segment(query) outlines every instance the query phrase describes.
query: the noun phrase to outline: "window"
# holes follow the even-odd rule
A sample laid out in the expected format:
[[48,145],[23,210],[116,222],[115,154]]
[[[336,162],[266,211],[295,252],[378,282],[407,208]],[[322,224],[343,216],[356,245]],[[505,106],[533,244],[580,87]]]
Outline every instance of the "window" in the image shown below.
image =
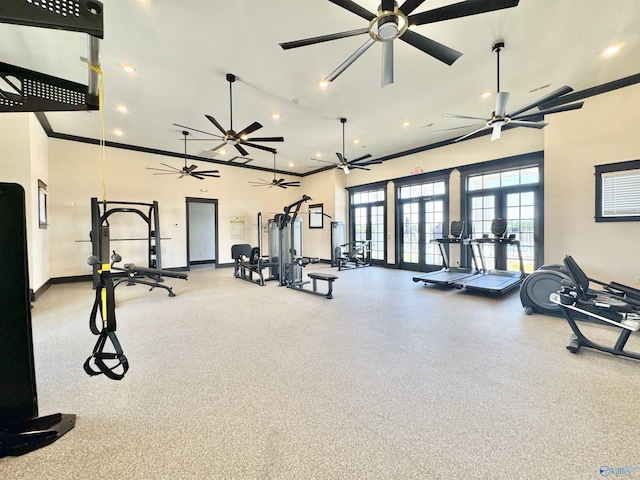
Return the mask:
[[626,162],[596,166],[595,170],[596,182],[596,211],[595,218],[597,222],[616,221],[640,221],[640,160]]
[[39,228],[47,228],[47,185],[39,179],[38,182],[38,210]]

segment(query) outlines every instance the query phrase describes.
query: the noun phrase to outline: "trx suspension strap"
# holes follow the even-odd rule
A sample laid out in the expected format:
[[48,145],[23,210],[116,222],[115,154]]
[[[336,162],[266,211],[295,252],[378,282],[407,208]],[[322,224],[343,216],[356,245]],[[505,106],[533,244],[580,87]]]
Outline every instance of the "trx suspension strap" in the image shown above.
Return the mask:
[[[96,298],[90,316],[89,325],[92,333],[99,336],[93,350],[93,354],[84,362],[84,371],[91,376],[103,374],[112,380],[121,380],[129,369],[128,361],[124,353],[115,333],[116,329],[114,286],[111,276],[110,264],[102,264],[99,283],[96,287]],[[110,340],[115,352],[103,352],[108,339]],[[97,314],[99,310],[103,324],[99,327],[97,321]],[[114,364],[110,362],[110,367],[105,361],[118,361]],[[90,261],[96,261],[94,256]],[[121,367],[121,372],[115,371]]]

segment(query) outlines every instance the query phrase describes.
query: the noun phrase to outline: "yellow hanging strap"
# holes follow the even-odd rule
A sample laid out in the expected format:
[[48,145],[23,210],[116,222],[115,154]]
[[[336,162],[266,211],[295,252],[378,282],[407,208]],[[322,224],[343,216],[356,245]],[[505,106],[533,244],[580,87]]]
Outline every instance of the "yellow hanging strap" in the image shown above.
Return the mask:
[[106,160],[105,137],[105,128],[103,102],[104,101],[103,88],[103,83],[104,75],[99,65],[95,66],[88,63],[89,68],[98,74],[100,78],[98,88],[100,123],[100,138],[101,160],[101,181],[103,189],[103,201],[107,201],[106,186],[105,176],[106,174]]

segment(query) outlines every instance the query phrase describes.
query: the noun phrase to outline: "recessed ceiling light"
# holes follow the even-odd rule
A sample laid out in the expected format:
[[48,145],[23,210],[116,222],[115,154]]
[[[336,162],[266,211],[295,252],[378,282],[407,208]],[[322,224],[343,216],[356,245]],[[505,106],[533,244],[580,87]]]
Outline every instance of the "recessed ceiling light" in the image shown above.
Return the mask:
[[315,156],[317,157],[321,157],[322,155],[322,153],[320,152],[316,152]]
[[356,137],[353,141],[354,144],[358,144],[360,141],[361,140],[357,138]]
[[324,79],[319,82],[319,86],[322,88],[324,88],[328,86],[330,82],[328,80]]
[[491,96],[491,92],[487,91],[486,91],[481,94],[481,97],[486,98]]
[[222,155],[225,155],[226,154],[226,150],[224,149],[222,149],[220,150],[217,151]]
[[621,46],[619,45],[613,45],[607,48],[603,51],[603,55],[608,56],[616,54],[621,48]]
[[121,112],[124,113],[128,112],[128,108],[126,106],[122,105],[116,105],[116,109]]
[[294,163],[293,162],[289,162],[289,167],[294,167]]
[[280,118],[280,114],[277,112],[273,112],[272,115],[271,115],[273,119],[277,119],[276,120]]
[[113,128],[112,133],[118,136],[122,136],[123,135],[123,131],[119,129],[114,129]]
[[124,71],[128,73],[132,73],[136,72],[136,68],[130,65],[126,64],[122,64],[121,67]]
[[411,124],[410,121],[405,121],[401,124],[405,127],[409,126]]

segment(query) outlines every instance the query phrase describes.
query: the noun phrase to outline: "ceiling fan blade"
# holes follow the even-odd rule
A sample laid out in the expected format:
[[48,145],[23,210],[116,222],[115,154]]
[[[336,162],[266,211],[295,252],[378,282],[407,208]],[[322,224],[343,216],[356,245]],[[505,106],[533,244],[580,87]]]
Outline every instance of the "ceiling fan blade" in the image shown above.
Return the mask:
[[373,20],[377,16],[370,12],[359,5],[350,0],[329,0],[330,2],[335,4],[369,21]]
[[219,170],[207,170],[203,171],[199,171],[198,173],[202,175],[205,174],[218,174],[219,172]]
[[284,42],[279,44],[284,50],[311,45],[334,40],[368,33],[368,28],[363,28],[320,36],[288,42]]
[[226,142],[224,143],[222,143],[213,148],[210,149],[211,152],[219,150],[221,148],[226,146]]
[[512,118],[518,115],[541,105],[557,98],[565,94],[569,93],[574,90],[569,86],[564,86],[560,88],[517,110],[509,114],[508,117]]
[[485,118],[477,117],[463,115],[451,114],[446,114],[446,113],[442,115],[443,117],[454,118],[476,120],[485,121],[483,122],[489,121]]
[[519,0],[467,0],[458,3],[438,8],[428,11],[409,16],[408,19],[410,24],[421,25],[459,18],[518,6]]
[[472,136],[482,131],[493,127],[487,126],[486,125],[482,127],[471,132],[470,133],[458,138],[452,141],[457,142]]
[[174,175],[178,172],[165,172],[163,173],[153,173],[153,175]]
[[291,187],[299,187],[301,186],[300,181],[292,181],[288,182],[284,182],[281,184],[282,186]]
[[370,38],[360,47],[340,65],[323,80],[330,82],[334,80],[347,68],[369,48],[377,42],[372,38]]
[[244,141],[251,142],[257,142],[255,141],[262,142],[283,142],[285,138],[281,137],[251,137],[253,138],[248,138]]
[[220,175],[218,174],[214,174],[202,172],[197,172],[197,174],[204,177],[219,178],[220,178]]
[[206,178],[195,173],[190,173],[189,175],[200,180],[204,180]]
[[342,164],[347,163],[346,160],[341,153],[336,152],[336,154],[339,160],[339,163]]
[[394,76],[393,45],[394,41],[387,41],[382,43],[382,70],[381,87],[394,83]]
[[571,104],[563,105],[546,109],[539,107],[540,111],[539,114],[545,114],[543,115],[579,109],[581,109],[584,103],[585,102],[579,102]]
[[494,141],[500,139],[501,135],[501,130],[502,124],[497,124],[499,125],[495,125],[491,128],[493,129],[491,137],[491,141]]
[[[175,170],[169,170],[156,168],[150,167],[146,167],[146,169],[158,171],[165,172],[175,173]],[[177,171],[179,171],[178,169]]]
[[395,2],[394,0],[381,0],[381,4],[380,6],[382,11],[393,11]]
[[[360,165],[363,166],[367,166],[371,165],[382,164],[383,162],[382,160],[378,159],[374,160],[372,160],[356,164],[356,166]],[[351,165],[353,165],[352,163]]]
[[403,41],[409,44],[435,58],[451,66],[462,54],[462,53],[428,38],[415,32],[407,29],[399,38]]
[[479,125],[477,124],[467,124],[469,125],[465,125],[457,127],[435,130],[431,132],[433,134],[445,132],[455,130],[464,129],[472,127],[476,127]]
[[541,122],[532,122],[520,120],[511,120],[507,125],[511,126],[524,127],[540,129],[544,128],[549,123]]
[[[221,136],[204,131],[174,123],[172,125],[189,130],[195,131],[201,133],[212,136],[218,138],[222,138]],[[203,140],[201,139],[187,139],[187,141],[196,140]]]
[[215,118],[210,115],[205,114],[205,117],[217,128],[225,135],[227,134],[226,130],[221,126]]
[[351,164],[350,163],[349,168],[354,169],[371,170],[371,169],[365,166],[356,164]]
[[182,171],[180,170],[182,169],[179,169],[165,163],[162,163],[161,161],[161,165],[163,165],[169,168],[178,172]]
[[316,158],[311,158],[309,159],[318,162],[320,162],[334,165],[336,163],[334,162],[328,161]]
[[510,94],[507,92],[498,92],[496,95],[496,100],[495,115],[502,118],[505,114],[506,107]]
[[[193,164],[187,168],[187,172],[191,172],[197,168],[197,165]],[[197,173],[201,173],[203,172],[199,172]]]
[[371,154],[366,154],[362,156],[348,162],[351,166],[352,165],[355,163],[360,161],[371,157]]
[[424,3],[425,0],[406,0],[399,8],[404,14],[408,16],[412,12],[423,3]]
[[256,144],[246,142],[242,142],[243,145],[262,150],[267,151],[272,153],[276,153],[276,150],[272,148]]
[[263,127],[259,122],[254,122],[243,130],[237,133],[235,137],[240,138],[243,136],[249,135],[251,133]]
[[248,153],[240,144],[236,143],[234,146],[239,152],[242,156],[244,156],[248,155]]

